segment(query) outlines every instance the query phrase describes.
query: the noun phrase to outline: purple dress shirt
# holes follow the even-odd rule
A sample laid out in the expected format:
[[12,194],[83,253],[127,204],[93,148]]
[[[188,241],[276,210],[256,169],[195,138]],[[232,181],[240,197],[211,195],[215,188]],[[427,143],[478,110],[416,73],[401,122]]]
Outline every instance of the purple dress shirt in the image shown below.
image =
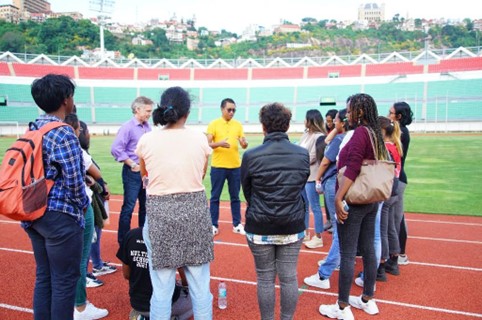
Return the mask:
[[138,157],[135,153],[136,146],[141,136],[145,133],[151,131],[151,126],[146,122],[141,124],[134,116],[132,119],[122,125],[118,131],[115,139],[112,145],[111,149],[111,153],[117,162],[122,162],[127,159],[131,159],[137,163],[139,163]]

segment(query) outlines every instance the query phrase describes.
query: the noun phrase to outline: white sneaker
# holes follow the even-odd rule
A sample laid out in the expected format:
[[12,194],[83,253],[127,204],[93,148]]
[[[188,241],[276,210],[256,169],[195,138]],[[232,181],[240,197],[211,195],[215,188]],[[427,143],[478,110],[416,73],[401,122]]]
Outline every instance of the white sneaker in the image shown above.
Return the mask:
[[111,265],[104,261],[100,269],[94,268],[92,268],[92,274],[96,277],[104,275],[113,273],[117,271],[117,269],[116,267]]
[[[364,286],[364,281],[361,277],[357,277],[355,280],[355,284],[358,286],[363,288]],[[374,289],[374,293],[376,290],[376,284],[375,282]]]
[[74,320],[91,320],[100,319],[105,317],[108,315],[108,311],[105,309],[101,309],[96,307],[88,301],[86,303],[86,307],[83,312],[79,312],[75,307],[74,310]]
[[102,286],[104,283],[100,280],[95,277],[92,273],[87,273],[86,276],[86,287],[88,288],[92,288]]
[[408,265],[409,263],[408,256],[406,255],[399,255],[398,258],[398,264],[401,265]]
[[[326,261],[326,259],[323,259],[318,261],[318,266],[319,266],[323,265]],[[333,270],[338,271],[340,270],[340,265],[339,265]]]
[[333,319],[346,320],[354,320],[354,317],[350,306],[345,307],[343,310],[340,309],[338,303],[336,303],[332,305],[320,305],[319,310],[320,314]]
[[212,232],[213,236],[215,236],[219,234],[219,231],[217,227],[213,226],[212,227]]
[[311,249],[323,247],[323,239],[318,237],[316,235],[312,237],[310,241],[304,242],[304,244],[306,247]]
[[233,233],[237,233],[243,235],[247,234],[245,233],[243,225],[241,223],[239,224],[235,227],[233,227]]
[[366,312],[367,314],[374,315],[379,313],[379,310],[374,299],[369,299],[367,303],[363,302],[361,296],[349,296],[349,301],[350,305],[358,309],[360,309]]
[[321,280],[320,277],[318,273],[315,274],[309,277],[304,278],[304,283],[310,286],[316,287],[322,289],[330,289],[330,283],[329,279],[327,279]]
[[305,230],[304,235],[305,233],[305,236],[303,240],[303,243],[309,242],[311,240],[310,236],[310,232]]

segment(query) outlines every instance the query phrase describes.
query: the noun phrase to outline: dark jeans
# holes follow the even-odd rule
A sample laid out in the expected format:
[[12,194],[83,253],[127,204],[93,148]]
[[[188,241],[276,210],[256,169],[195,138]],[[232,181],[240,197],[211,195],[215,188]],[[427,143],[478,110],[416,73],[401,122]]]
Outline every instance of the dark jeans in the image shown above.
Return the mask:
[[400,251],[399,243],[399,239],[397,231],[395,224],[395,208],[393,207],[394,203],[398,200],[398,195],[395,195],[384,201],[381,214],[380,230],[382,250],[381,253],[381,258],[387,261],[390,256],[390,254],[394,254],[398,255]]
[[241,222],[240,203],[239,195],[240,191],[240,168],[229,169],[212,167],[211,170],[211,187],[210,210],[213,227],[214,226],[218,227],[219,211],[219,205],[221,193],[226,179],[228,182],[228,187],[230,198],[233,226],[237,226]]
[[121,244],[126,233],[130,230],[132,215],[137,200],[139,200],[138,223],[139,227],[143,227],[145,222],[146,210],[145,204],[146,202],[146,192],[143,187],[140,172],[133,172],[129,166],[123,164],[122,173],[122,177],[124,193],[123,202],[119,218],[118,237],[118,242]]
[[103,261],[101,257],[101,251],[100,246],[102,234],[102,228],[100,228],[96,226],[94,226],[94,233],[96,233],[97,237],[97,241],[91,244],[90,258],[92,262],[92,267],[98,269],[102,268],[103,264]]
[[36,277],[33,300],[34,320],[66,320],[73,319],[73,314],[77,280],[78,282],[80,275],[80,265],[83,241],[83,230],[73,218],[64,213],[53,211],[47,211],[44,216],[34,221],[30,227],[25,230],[31,239],[36,265]]
[[373,296],[377,270],[377,261],[374,248],[375,230],[376,217],[378,208],[378,203],[364,205],[350,205],[348,217],[343,224],[337,224],[337,228],[340,248],[340,257],[341,255],[339,278],[339,295],[338,300],[348,304],[349,300],[349,296],[354,274],[354,265],[358,247],[363,257],[364,283],[363,294],[369,297]]
[[281,313],[280,318],[283,320],[292,319],[296,309],[299,294],[298,291],[297,266],[300,248],[303,240],[298,240],[297,242],[285,245],[263,245],[255,244],[249,241],[248,244],[254,258],[257,277],[257,291],[258,303],[262,320],[274,319],[275,313],[275,284],[276,276],[278,276],[280,285],[280,296]]

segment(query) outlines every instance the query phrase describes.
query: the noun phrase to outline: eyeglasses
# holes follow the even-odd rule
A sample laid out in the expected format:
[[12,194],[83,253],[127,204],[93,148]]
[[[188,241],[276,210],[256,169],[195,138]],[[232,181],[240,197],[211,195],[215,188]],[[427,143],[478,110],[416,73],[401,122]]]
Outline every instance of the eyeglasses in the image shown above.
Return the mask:
[[236,111],[236,109],[234,108],[228,108],[225,110],[229,113],[235,113]]

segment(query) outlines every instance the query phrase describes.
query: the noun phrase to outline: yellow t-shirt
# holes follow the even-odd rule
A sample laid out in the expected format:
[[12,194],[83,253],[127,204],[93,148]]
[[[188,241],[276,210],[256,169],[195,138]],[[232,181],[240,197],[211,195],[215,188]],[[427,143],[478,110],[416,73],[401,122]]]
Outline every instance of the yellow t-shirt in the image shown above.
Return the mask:
[[241,163],[238,147],[239,143],[238,139],[244,136],[243,128],[241,123],[234,119],[227,121],[221,117],[210,122],[207,129],[207,134],[213,135],[213,142],[215,143],[223,140],[227,138],[227,142],[230,144],[230,148],[217,147],[213,149],[213,154],[211,162],[211,167],[226,168],[231,169],[240,167]]

